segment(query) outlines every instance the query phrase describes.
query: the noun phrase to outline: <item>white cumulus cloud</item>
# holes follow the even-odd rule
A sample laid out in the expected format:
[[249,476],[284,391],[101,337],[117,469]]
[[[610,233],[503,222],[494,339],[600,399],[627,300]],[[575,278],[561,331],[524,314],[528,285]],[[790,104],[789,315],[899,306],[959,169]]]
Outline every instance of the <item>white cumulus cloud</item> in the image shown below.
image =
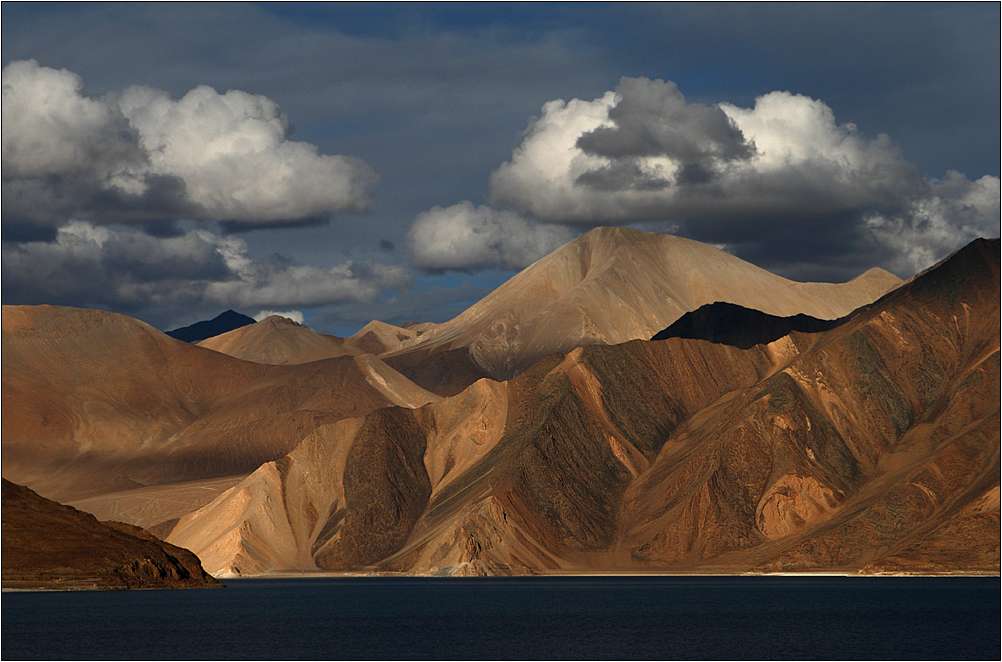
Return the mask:
[[750,110],[723,103],[715,107],[687,103],[673,83],[643,79],[624,79],[616,90],[592,101],[548,102],[541,117],[530,125],[524,142],[514,151],[511,161],[502,164],[491,176],[492,201],[513,207],[543,221],[587,224],[649,220],[686,220],[691,222],[724,217],[786,218],[809,211],[815,215],[866,209],[881,205],[900,205],[902,198],[912,195],[924,185],[916,170],[904,160],[885,135],[867,142],[852,125],[839,125],[827,105],[804,96],[779,91],[760,97]]
[[255,321],[258,322],[272,316],[277,316],[286,318],[301,325],[304,324],[305,318],[303,312],[296,310],[280,312],[269,310],[262,310],[252,316]]
[[361,160],[345,156],[320,154],[314,145],[289,139],[288,120],[268,97],[232,90],[222,93],[203,85],[175,100],[161,90],[139,86],[97,97],[85,96],[81,78],[70,71],[46,68],[31,60],[9,63],[2,71],[4,211],[5,221],[54,226],[76,216],[96,222],[149,222],[180,218],[229,222],[239,225],[303,223],[334,212],[364,212],[370,205],[369,193],[379,177]]
[[541,117],[531,120],[522,143],[490,176],[491,203],[511,208],[535,222],[585,227],[603,224],[660,223],[697,240],[728,246],[734,253],[790,264],[810,254],[817,262],[846,265],[880,258],[886,267],[908,272],[907,265],[927,266],[979,233],[998,237],[999,177],[990,175],[973,182],[954,172],[942,181],[928,179],[906,160],[886,134],[869,140],[851,123],[839,123],[828,105],[806,96],[779,91],[761,95],[750,109],[723,102],[712,106],[688,102],[671,81],[624,78],[616,89],[593,100],[550,101],[543,106]]
[[916,200],[904,211],[895,215],[871,214],[864,219],[878,244],[890,250],[891,258],[888,268],[901,273],[914,273],[928,267],[958,248],[979,237],[998,237],[1000,228],[1000,178],[985,176],[973,182],[952,170],[944,180],[932,182],[932,195]]
[[83,80],[72,72],[41,67],[34,61],[19,61],[8,64],[2,71],[2,170],[4,178],[34,178],[48,176],[64,176],[87,175],[102,179],[113,176],[125,169],[142,166],[145,156],[139,148],[125,118],[113,107],[104,101],[83,96]]

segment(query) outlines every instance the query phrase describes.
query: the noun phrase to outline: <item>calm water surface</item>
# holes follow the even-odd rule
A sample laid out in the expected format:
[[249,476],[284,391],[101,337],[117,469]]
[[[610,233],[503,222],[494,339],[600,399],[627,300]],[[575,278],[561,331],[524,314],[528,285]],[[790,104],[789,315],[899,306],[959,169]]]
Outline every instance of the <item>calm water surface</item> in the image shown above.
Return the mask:
[[365,578],[255,579],[227,580],[228,589],[210,590],[59,593],[5,593],[2,597],[2,659],[213,659],[466,658],[757,659],[1000,659],[1000,579],[991,578],[698,577],[624,577],[484,579]]

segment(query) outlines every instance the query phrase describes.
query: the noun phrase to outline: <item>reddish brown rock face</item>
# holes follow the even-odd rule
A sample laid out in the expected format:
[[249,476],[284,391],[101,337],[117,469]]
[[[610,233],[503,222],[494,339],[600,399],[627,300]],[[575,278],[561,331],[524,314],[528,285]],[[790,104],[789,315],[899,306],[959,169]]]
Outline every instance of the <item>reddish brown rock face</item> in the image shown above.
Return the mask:
[[776,539],[791,535],[828,517],[839,505],[832,491],[812,476],[805,477],[788,473],[767,489],[756,510],[756,521],[759,531],[769,539]]

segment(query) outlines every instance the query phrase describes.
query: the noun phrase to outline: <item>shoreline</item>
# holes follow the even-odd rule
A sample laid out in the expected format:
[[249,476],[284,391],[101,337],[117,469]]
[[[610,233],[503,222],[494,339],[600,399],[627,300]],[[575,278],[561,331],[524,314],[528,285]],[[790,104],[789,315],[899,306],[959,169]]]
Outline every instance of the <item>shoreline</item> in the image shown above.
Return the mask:
[[[571,579],[648,577],[685,578],[767,578],[771,577],[782,578],[890,578],[1002,578],[1000,571],[956,571],[936,573],[921,572],[865,573],[846,570],[820,570],[815,571],[781,572],[768,573],[762,572],[727,573],[723,572],[652,572],[627,571],[621,572],[562,572],[514,575],[478,576],[472,575],[421,574],[367,571],[343,572],[313,571],[287,572],[272,572],[253,575],[216,577],[224,586],[229,581],[282,580],[287,579],[385,579],[478,580],[486,580],[567,578]],[[40,582],[35,586],[3,586],[0,593],[69,593],[103,591],[189,590],[220,587],[140,587],[134,588],[78,585],[60,585],[56,583]]]
[[598,577],[807,577],[846,577],[850,578],[893,577],[989,577],[1002,578],[1002,571],[901,572],[863,573],[847,569],[825,569],[814,571],[755,572],[649,571],[550,572],[529,574],[480,576],[472,575],[370,571],[333,572],[329,571],[276,571],[253,575],[217,577],[220,581],[233,580],[272,579],[345,578],[404,578],[427,579],[506,579],[523,578],[527,579],[565,577],[581,578]]

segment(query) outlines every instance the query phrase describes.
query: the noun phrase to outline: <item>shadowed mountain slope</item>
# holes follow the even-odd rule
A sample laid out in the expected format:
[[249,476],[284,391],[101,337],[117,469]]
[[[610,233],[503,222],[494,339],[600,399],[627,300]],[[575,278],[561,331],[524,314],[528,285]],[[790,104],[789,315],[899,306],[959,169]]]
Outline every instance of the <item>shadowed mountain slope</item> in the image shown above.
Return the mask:
[[748,349],[758,344],[768,344],[794,331],[805,333],[815,333],[832,329],[845,320],[822,320],[802,314],[788,317],[779,317],[725,302],[717,302],[702,306],[696,310],[685,314],[665,329],[656,334],[651,340],[664,340],[670,338],[700,339]]
[[200,321],[191,325],[165,332],[168,336],[185,342],[196,343],[205,339],[248,325],[255,323],[254,319],[231,310],[227,310],[211,320]]
[[3,589],[54,589],[194,588],[222,586],[219,582],[204,572],[196,556],[190,552],[161,541],[139,528],[115,522],[99,522],[91,515],[43,498],[29,489],[4,479],[2,485]]
[[[382,358],[422,386],[442,394],[453,394],[464,385],[460,379],[442,388],[431,379],[445,371],[424,369],[425,361],[446,361],[450,368],[461,367],[471,380],[483,376],[507,380],[547,355],[593,344],[615,344],[635,339],[648,339],[687,312],[716,301],[730,302],[777,316],[803,314],[825,319],[836,319],[875,299],[902,282],[887,272],[875,268],[844,284],[798,283],[781,278],[710,246],[677,237],[623,228],[596,228],[531,265],[451,321],[435,326]],[[445,360],[437,354],[455,352]]]
[[180,519],[167,539],[194,549],[212,573],[251,574],[271,569],[386,570],[464,574],[661,569],[744,571],[835,569],[851,571],[954,570],[999,571],[999,242],[977,241],[827,332],[795,333],[748,349],[687,339],[589,346],[543,359],[507,383],[481,380],[456,396],[414,410],[390,409],[317,427],[289,455],[267,464],[202,508]]
[[416,339],[420,334],[419,330],[408,329],[388,324],[374,319],[345,341],[346,346],[355,354],[369,353],[378,355],[394,350],[402,344]]
[[[272,570],[383,570],[461,574],[664,569],[742,571],[798,569],[999,571],[999,242],[977,241],[869,305],[855,305],[859,290],[888,279],[873,271],[843,286],[787,282],[708,247],[672,238],[603,229],[546,258],[449,324],[406,329],[374,324],[341,345],[363,353],[285,365],[254,363],[175,340],[124,315],[57,307],[3,307],[3,475],[52,496],[151,527],[172,542],[194,550],[211,573],[250,574]],[[747,349],[695,339],[637,340],[612,346],[617,319],[628,332],[668,315],[668,301],[684,315],[680,301],[721,300],[723,292],[738,293],[775,318],[847,306],[857,310],[835,328],[816,333],[795,332]],[[522,368],[535,351],[585,339],[592,344],[544,356]],[[479,378],[490,365],[517,375],[505,382]],[[413,381],[456,394],[442,400]],[[580,334],[572,322],[582,314],[591,322]],[[314,335],[287,325],[295,339]]]
[[27,485],[45,495],[66,500],[142,486],[251,472],[263,462],[285,455],[313,427],[322,422],[360,415],[388,405],[417,406],[436,399],[372,356],[334,358],[300,365],[270,366],[247,362],[173,339],[136,320],[107,312],[47,306],[3,307],[3,476]]

